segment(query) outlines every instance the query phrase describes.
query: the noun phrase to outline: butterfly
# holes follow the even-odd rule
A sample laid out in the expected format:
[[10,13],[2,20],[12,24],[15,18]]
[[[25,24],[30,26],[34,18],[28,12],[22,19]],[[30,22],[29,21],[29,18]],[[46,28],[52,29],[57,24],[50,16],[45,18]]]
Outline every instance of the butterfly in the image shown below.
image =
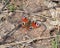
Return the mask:
[[39,24],[37,22],[33,21],[30,20],[32,19],[28,19],[28,18],[24,16],[23,18],[22,16],[22,22],[23,24],[22,25],[23,27],[28,29],[37,28],[39,27]]

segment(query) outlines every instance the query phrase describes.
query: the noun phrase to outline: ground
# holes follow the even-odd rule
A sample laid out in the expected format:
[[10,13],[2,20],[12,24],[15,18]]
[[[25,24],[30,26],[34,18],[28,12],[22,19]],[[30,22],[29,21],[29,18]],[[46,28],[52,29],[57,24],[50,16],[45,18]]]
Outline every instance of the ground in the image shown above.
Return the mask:
[[[53,0],[46,0],[48,1],[44,0],[33,0],[35,1],[31,0],[7,0],[8,2],[7,4],[6,0],[2,0],[2,2],[0,4],[1,5],[0,8],[0,45],[1,43],[0,48],[4,47],[2,48],[52,48],[52,44],[51,41],[54,40],[58,32],[59,34],[60,32],[59,33],[60,27],[59,28],[60,24],[59,20],[60,22],[60,15],[59,17],[60,13],[60,6],[58,5],[60,5],[60,1],[58,1],[59,3],[56,3],[56,1],[54,2],[51,1]],[[16,29],[19,25],[20,24],[22,24],[21,18],[23,17],[21,16],[26,16],[28,18],[32,20],[39,21],[40,24],[41,22],[41,26],[40,26],[37,28],[36,28],[29,30],[28,29],[23,27],[18,27],[20,28]]]

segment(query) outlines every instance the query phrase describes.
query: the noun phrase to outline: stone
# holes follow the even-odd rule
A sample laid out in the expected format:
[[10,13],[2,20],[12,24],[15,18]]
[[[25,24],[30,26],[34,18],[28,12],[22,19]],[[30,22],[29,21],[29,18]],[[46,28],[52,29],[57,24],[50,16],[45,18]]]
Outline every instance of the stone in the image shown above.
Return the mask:
[[57,6],[57,4],[50,1],[45,1],[44,4],[49,8],[56,6]]
[[57,20],[55,21],[50,21],[50,24],[53,25],[58,25],[59,23],[59,21]]

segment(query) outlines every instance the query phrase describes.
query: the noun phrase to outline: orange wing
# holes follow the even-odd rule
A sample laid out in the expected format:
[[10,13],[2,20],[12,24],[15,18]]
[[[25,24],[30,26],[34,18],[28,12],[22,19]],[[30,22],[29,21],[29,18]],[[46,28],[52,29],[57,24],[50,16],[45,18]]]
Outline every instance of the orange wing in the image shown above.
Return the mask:
[[25,17],[23,17],[22,19],[22,23],[23,22],[27,23],[28,21],[29,20]]
[[32,22],[32,24],[31,24],[33,28],[37,28],[36,23]]

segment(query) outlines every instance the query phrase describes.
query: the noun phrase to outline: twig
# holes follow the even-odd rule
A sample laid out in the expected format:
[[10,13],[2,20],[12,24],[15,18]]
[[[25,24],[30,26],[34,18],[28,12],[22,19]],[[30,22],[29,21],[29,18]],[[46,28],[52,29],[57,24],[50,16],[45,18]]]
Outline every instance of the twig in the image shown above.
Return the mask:
[[13,31],[10,31],[10,32],[6,34],[7,35],[3,37],[3,40],[0,44],[5,44],[6,39],[14,34],[14,32],[20,28],[21,26],[21,24],[20,24],[15,28],[11,30]]
[[[12,45],[16,45],[20,44],[29,43],[34,42],[36,40],[44,40],[54,38],[58,35],[54,35],[56,36],[44,37],[39,37],[32,39],[24,41],[17,42],[13,43],[5,44],[3,45],[9,45],[7,46]],[[60,35],[59,34],[59,36],[60,36]]]
[[2,10],[3,12],[3,10],[9,2],[9,0],[5,3],[5,4],[0,11],[0,14]]

